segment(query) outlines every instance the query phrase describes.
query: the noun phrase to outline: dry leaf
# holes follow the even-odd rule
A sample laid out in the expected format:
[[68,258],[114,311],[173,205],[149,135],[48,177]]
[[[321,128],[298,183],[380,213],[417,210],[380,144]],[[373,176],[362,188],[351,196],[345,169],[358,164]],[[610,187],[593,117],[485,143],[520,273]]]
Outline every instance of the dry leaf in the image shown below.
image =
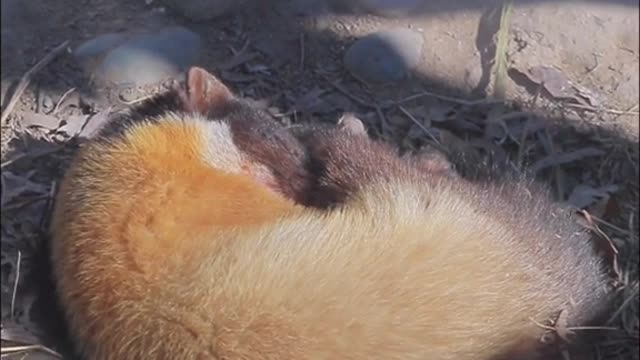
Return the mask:
[[592,91],[580,85],[574,83],[562,72],[554,67],[546,66],[536,66],[531,68],[526,72],[517,71],[527,77],[529,81],[542,86],[553,98],[560,99],[570,99],[585,105],[595,106],[599,106],[600,102]]
[[596,95],[590,90],[584,87],[579,85],[573,84],[573,87],[576,92],[576,96],[579,96],[587,101],[590,106],[596,107],[600,106],[600,102]]
[[48,129],[53,130],[58,128],[61,120],[52,115],[48,115],[41,113],[23,113],[22,120],[21,118],[20,125],[25,128],[34,126]]
[[549,94],[555,98],[572,98],[574,94],[572,85],[570,81],[566,76],[566,75],[556,68],[547,66],[536,66],[531,68],[530,68],[527,74],[529,79],[535,83],[543,86],[549,93]]
[[549,167],[565,164],[577,161],[589,157],[594,157],[604,155],[604,151],[590,147],[585,148],[574,151],[562,153],[555,153],[537,161],[532,165],[531,169],[535,174],[542,170]]

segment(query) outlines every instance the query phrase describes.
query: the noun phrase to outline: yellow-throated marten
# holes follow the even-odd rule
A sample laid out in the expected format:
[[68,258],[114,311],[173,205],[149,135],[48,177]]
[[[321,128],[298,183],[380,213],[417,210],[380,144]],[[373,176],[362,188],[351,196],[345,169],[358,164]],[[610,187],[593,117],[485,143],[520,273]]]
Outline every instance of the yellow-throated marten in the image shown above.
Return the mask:
[[549,324],[562,310],[567,326],[586,324],[606,306],[606,275],[585,234],[564,211],[550,204],[546,194],[522,181],[478,184],[438,174],[399,158],[387,145],[348,131],[329,129],[306,130],[292,135],[265,114],[236,97],[212,75],[199,68],[191,68],[183,90],[161,94],[118,119],[82,149],[67,172],[57,195],[52,224],[52,259],[58,292],[77,350],[87,359],[414,359],[453,360],[546,359],[546,347],[539,341],[545,331],[534,322]]

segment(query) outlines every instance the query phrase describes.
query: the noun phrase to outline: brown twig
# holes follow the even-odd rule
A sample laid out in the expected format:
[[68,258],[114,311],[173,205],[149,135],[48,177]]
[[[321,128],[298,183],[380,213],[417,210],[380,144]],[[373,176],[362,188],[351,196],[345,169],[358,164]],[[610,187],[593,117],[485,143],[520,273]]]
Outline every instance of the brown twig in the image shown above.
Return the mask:
[[429,91],[422,91],[422,92],[415,94],[400,100],[394,102],[395,105],[398,105],[414,100],[424,97],[431,97],[468,106],[478,105],[483,104],[491,104],[504,103],[507,101],[503,99],[490,99],[468,100],[463,99],[444,95],[437,94]]
[[0,123],[4,124],[6,120],[14,108],[23,92],[25,91],[34,75],[57,57],[61,53],[66,49],[70,41],[66,40],[52,50],[39,61],[22,76],[16,89],[12,95],[7,105],[0,118]]

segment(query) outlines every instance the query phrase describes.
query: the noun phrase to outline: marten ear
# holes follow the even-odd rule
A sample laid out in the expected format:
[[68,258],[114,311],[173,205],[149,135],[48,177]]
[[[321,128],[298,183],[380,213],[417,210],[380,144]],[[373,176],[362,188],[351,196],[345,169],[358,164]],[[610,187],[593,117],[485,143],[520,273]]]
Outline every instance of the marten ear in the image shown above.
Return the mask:
[[219,80],[216,77],[200,67],[192,67],[187,71],[186,88],[186,96],[188,104],[193,111],[206,115],[212,110],[225,107],[234,97],[233,93]]

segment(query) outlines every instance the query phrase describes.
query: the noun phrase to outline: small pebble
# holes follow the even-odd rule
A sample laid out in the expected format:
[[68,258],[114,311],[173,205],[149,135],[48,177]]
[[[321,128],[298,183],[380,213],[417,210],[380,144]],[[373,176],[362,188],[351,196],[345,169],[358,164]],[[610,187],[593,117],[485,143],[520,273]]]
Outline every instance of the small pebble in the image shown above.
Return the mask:
[[346,68],[356,77],[366,82],[383,83],[397,81],[406,77],[409,71],[417,65],[420,59],[424,40],[420,33],[407,29],[393,29],[368,35],[356,41],[347,51],[344,58]]

